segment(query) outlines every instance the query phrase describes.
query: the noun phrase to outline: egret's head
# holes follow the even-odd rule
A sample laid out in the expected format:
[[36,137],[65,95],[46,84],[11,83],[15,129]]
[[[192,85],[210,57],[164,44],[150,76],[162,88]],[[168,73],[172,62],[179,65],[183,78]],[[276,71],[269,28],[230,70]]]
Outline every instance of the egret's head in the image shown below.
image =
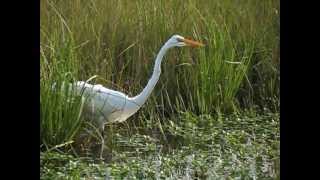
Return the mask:
[[168,43],[166,43],[168,47],[180,47],[184,46],[199,47],[204,46],[204,44],[196,41],[185,38],[179,35],[174,35],[166,42]]

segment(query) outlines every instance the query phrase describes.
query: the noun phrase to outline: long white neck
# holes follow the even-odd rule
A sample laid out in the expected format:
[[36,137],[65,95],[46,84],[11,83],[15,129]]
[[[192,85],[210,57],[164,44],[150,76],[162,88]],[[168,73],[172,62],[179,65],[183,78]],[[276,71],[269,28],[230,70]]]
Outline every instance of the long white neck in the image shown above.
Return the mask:
[[161,64],[163,57],[166,53],[169,48],[165,44],[160,50],[156,58],[153,73],[151,79],[150,78],[146,86],[141,93],[130,99],[132,100],[140,106],[141,106],[145,103],[147,99],[150,95],[151,93],[158,81],[161,73]]

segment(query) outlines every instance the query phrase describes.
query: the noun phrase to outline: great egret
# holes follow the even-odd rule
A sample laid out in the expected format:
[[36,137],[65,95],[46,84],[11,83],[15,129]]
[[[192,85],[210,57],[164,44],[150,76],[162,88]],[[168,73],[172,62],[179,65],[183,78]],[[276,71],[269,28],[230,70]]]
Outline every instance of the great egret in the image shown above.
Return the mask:
[[151,77],[146,86],[141,93],[133,97],[129,97],[129,96],[121,92],[108,89],[99,84],[95,85],[89,84],[83,81],[79,81],[75,83],[76,91],[79,93],[83,93],[84,97],[88,97],[84,107],[83,113],[96,124],[100,131],[102,135],[102,145],[100,153],[100,158],[102,158],[102,154],[104,145],[104,127],[106,123],[119,122],[123,122],[139,110],[149,97],[157,82],[161,73],[161,63],[164,56],[169,49],[175,47],[189,46],[193,47],[197,47],[204,46],[202,43],[187,39],[179,35],[173,35],[162,47],[159,52],[156,58],[153,73]]

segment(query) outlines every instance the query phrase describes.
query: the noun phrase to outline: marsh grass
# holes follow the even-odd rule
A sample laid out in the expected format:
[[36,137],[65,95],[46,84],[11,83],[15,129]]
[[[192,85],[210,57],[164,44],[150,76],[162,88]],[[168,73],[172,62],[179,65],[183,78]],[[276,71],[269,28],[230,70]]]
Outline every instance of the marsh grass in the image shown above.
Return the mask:
[[[247,106],[258,103],[265,97],[277,96],[277,88],[278,67],[277,58],[278,48],[279,5],[278,1],[271,1],[260,3],[253,1],[212,1],[208,2],[200,1],[159,1],[132,1],[128,2],[108,1],[84,1],[77,0],[68,2],[58,1],[43,1],[41,9],[41,41],[44,46],[49,43],[49,37],[57,43],[63,44],[65,39],[72,38],[76,47],[72,52],[78,59],[70,59],[75,63],[79,63],[79,73],[78,79],[87,79],[93,75],[98,75],[107,81],[102,83],[109,87],[123,90],[132,95],[141,91],[151,74],[155,56],[162,45],[171,35],[176,33],[205,42],[206,48],[193,50],[189,48],[175,49],[170,51],[163,64],[163,72],[159,83],[153,95],[156,101],[163,100],[163,105],[173,110],[184,108],[203,113],[208,113],[220,110],[239,108],[238,99],[247,99]],[[61,46],[54,51],[65,51],[66,46]],[[224,61],[230,61],[243,62],[240,64],[229,64]],[[239,90],[247,84],[244,90]],[[150,107],[155,108],[157,103]],[[263,84],[269,87],[263,88]],[[235,98],[238,93],[239,98]]]
[[[220,117],[236,114],[241,115],[245,109],[258,115],[270,112],[279,112],[279,73],[280,69],[279,46],[279,0],[264,1],[244,0],[237,1],[227,0],[206,1],[182,0],[169,1],[165,0],[152,1],[82,0],[65,1],[55,0],[45,0],[41,2],[40,41],[41,46],[40,73],[41,142],[48,150],[74,139],[85,127],[81,116],[82,99],[71,91],[62,86],[63,82],[71,83],[77,80],[86,80],[95,75],[98,76],[90,83],[98,83],[112,89],[119,90],[130,95],[135,95],[143,89],[151,75],[156,55],[163,44],[171,35],[178,34],[204,42],[207,46],[198,49],[184,48],[177,48],[170,50],[163,61],[161,77],[151,96],[141,110],[124,123],[106,126],[106,143],[111,152],[120,151],[119,142],[133,142],[125,138],[139,134],[145,134],[161,142],[164,147],[173,151],[181,149],[183,144],[193,144],[190,142],[205,141],[195,133],[200,130],[191,128],[198,122],[210,124],[208,132],[218,130],[224,123],[237,127],[237,120],[231,125],[228,119]],[[270,148],[269,144],[260,143],[261,150]],[[209,138],[207,142],[214,142],[221,146],[225,141],[215,141]],[[204,122],[205,116],[216,116],[221,118],[209,118]],[[251,156],[255,152],[243,151]],[[147,147],[142,139],[142,149]],[[231,137],[237,142],[239,137],[235,136]],[[190,151],[197,146],[189,146]],[[133,149],[138,148],[139,145],[133,145]],[[118,164],[117,169],[123,166]],[[248,174],[250,171],[241,171]],[[56,88],[52,88],[54,82]]]

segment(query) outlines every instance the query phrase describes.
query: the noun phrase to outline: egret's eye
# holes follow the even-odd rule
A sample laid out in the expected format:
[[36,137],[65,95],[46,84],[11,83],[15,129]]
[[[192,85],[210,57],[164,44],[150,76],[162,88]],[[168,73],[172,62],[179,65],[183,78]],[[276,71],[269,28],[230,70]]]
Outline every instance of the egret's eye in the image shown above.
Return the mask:
[[177,41],[180,42],[184,42],[182,38],[177,38]]

